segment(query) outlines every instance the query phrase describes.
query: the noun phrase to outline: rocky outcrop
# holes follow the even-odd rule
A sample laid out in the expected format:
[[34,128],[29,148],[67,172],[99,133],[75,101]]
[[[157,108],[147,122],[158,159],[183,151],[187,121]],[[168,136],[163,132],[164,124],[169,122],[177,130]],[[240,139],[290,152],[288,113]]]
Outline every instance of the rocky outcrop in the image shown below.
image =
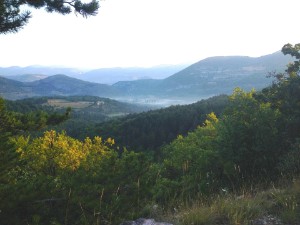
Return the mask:
[[264,216],[261,218],[257,219],[250,222],[251,225],[286,225],[288,224],[283,224],[280,219],[276,217],[271,215],[266,215],[268,216]]
[[153,219],[148,219],[140,218],[134,221],[127,221],[120,224],[121,225],[172,225],[172,224],[164,222],[157,222]]
[[[289,224],[282,223],[282,221],[278,218],[276,216],[268,215],[267,215],[260,218],[250,221],[249,225],[291,225]],[[141,218],[134,221],[127,221],[120,224],[121,225],[174,225],[169,223],[163,222],[157,222],[153,219],[147,219]],[[221,223],[224,224],[228,224],[226,223]]]

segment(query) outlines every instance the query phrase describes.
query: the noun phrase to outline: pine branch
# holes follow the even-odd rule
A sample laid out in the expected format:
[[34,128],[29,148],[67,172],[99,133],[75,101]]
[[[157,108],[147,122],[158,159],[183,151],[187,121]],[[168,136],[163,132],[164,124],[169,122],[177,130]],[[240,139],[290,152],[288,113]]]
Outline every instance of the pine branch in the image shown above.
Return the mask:
[[83,17],[94,16],[98,13],[99,6],[99,2],[96,0],[92,0],[88,3],[83,3],[79,0],[0,0],[0,33],[4,34],[13,32],[17,32],[26,25],[31,17],[30,11],[21,11],[20,8],[23,4],[29,6],[39,9],[44,7],[48,13],[56,12],[64,15],[69,14],[73,11],[83,16]]

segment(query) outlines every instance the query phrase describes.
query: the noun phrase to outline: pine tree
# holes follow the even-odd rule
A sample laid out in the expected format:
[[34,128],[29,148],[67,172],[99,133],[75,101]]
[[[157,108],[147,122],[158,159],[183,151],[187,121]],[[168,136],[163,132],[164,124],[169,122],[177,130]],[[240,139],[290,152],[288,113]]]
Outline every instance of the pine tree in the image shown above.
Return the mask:
[[17,32],[26,25],[31,17],[31,12],[28,10],[22,11],[20,6],[26,6],[33,7],[37,9],[45,8],[46,11],[51,13],[56,12],[65,15],[71,13],[72,11],[85,17],[96,15],[99,8],[99,4],[97,0],[92,0],[88,3],[84,3],[79,0],[72,0],[68,1],[62,0],[0,0],[0,33],[4,34],[12,32]]

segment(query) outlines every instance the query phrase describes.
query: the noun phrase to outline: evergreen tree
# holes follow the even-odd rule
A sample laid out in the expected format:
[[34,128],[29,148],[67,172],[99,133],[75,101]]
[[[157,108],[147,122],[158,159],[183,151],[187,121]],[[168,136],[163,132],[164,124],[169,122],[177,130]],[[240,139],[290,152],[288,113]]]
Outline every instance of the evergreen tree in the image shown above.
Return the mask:
[[19,9],[23,6],[28,6],[33,7],[39,9],[44,7],[48,13],[56,12],[65,15],[70,13],[73,11],[83,16],[83,17],[87,17],[91,15],[96,15],[99,7],[98,1],[92,0],[88,3],[84,3],[79,0],[72,0],[68,1],[62,0],[0,0],[0,34],[3,33],[15,32],[19,31],[22,27],[28,23],[28,21],[31,17],[31,12],[27,10],[25,11]]
[[0,98],[0,186],[7,181],[7,176],[11,170],[15,165],[15,161],[17,156],[15,151],[12,148],[11,138],[17,135],[22,134],[27,131],[40,129],[48,125],[54,125],[60,123],[64,121],[69,118],[70,109],[67,109],[66,113],[62,115],[58,114],[54,114],[50,115],[42,111],[38,112],[34,112],[26,114],[17,113],[10,111],[6,109],[6,103],[4,99]]

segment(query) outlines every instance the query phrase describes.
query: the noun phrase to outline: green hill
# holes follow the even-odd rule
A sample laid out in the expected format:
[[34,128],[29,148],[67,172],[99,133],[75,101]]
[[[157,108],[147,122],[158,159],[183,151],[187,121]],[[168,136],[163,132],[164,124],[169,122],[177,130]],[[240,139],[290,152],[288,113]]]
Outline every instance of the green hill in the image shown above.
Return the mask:
[[141,95],[139,96],[151,95],[162,98],[181,98],[185,99],[190,98],[197,99],[208,98],[206,97],[222,94],[230,94],[235,87],[240,87],[246,90],[250,90],[253,88],[259,90],[271,84],[273,80],[266,77],[269,72],[278,71],[276,72],[284,71],[286,66],[292,59],[291,57],[285,56],[280,52],[276,52],[272,54],[255,58],[244,56],[228,56],[212,57],[202,60],[163,80],[153,80],[145,82],[136,81],[126,82],[119,82],[114,85],[115,87],[120,88],[128,95]]
[[0,93],[2,97],[13,100],[18,99],[31,97],[36,96],[59,96],[82,95],[89,95],[105,97],[111,97],[115,96],[120,95],[119,91],[113,87],[109,86],[109,85],[93,83],[73,78],[63,75],[55,75],[43,79],[31,82],[20,82],[12,80],[5,78],[0,78]]
[[0,77],[0,96],[5,98],[8,99],[18,99],[22,98],[31,97],[35,95],[32,91],[31,87],[28,86],[23,83],[18,81],[12,80],[2,77]]
[[104,97],[116,95],[118,92],[114,89],[107,85],[88,82],[66,76],[67,75],[54,75],[41,80],[35,81],[27,84],[32,87],[34,92],[38,94],[43,96],[62,95],[89,95],[100,96]]

